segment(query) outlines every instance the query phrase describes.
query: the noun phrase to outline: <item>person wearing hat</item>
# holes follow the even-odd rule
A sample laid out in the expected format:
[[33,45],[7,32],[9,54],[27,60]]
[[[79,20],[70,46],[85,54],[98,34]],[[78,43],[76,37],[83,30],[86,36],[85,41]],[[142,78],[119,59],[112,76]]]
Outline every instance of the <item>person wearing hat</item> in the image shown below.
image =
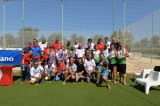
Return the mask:
[[92,44],[91,45],[91,49],[94,50],[94,45],[96,44],[92,43],[92,39],[90,38],[89,37],[88,42],[85,47],[88,48],[88,43]]
[[31,42],[27,42],[27,46],[22,49],[21,55],[23,55],[27,53],[29,53],[29,52],[31,49]]

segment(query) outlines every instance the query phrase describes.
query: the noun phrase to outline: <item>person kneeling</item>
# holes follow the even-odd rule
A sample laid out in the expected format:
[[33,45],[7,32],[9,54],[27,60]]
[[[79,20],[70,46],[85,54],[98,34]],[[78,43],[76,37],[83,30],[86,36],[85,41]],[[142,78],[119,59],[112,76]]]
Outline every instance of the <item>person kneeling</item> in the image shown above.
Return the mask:
[[52,79],[52,78],[56,75],[52,73],[55,71],[55,66],[51,60],[47,63],[49,64],[45,66],[45,80],[47,81],[51,81]]
[[106,60],[104,63],[103,61],[103,65],[101,69],[102,69],[101,73],[100,82],[99,80],[99,85],[101,85],[103,81],[105,82],[108,88],[108,89],[112,89],[111,88],[108,82],[108,77],[109,73],[108,68],[109,64]]
[[34,67],[32,67],[30,71],[31,77],[31,82],[29,83],[33,84],[35,83],[39,84],[42,78],[42,74],[44,73],[44,69],[40,66],[38,66],[38,62],[36,60],[34,63]]
[[69,64],[66,65],[65,78],[65,79],[63,83],[64,84],[66,84],[67,80],[69,80],[71,78],[73,80],[75,80],[75,72],[76,74],[77,67],[74,62],[74,59],[72,58],[70,58],[70,60]]

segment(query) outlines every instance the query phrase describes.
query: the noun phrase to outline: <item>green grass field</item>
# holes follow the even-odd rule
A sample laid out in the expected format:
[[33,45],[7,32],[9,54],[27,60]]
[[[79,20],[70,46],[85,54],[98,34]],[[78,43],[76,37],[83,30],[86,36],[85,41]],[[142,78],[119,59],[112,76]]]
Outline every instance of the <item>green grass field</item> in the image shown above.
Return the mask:
[[147,96],[144,92],[144,87],[139,85],[135,85],[135,88],[132,87],[133,83],[133,81],[128,78],[127,81],[128,86],[124,86],[120,83],[114,84],[113,82],[109,82],[111,86],[112,90],[108,90],[104,82],[102,87],[98,87],[93,83],[80,82],[76,83],[75,82],[71,83],[68,83],[65,85],[62,84],[62,81],[57,82],[53,81],[51,83],[47,82],[44,83],[39,85],[32,85],[28,82],[24,82],[24,84],[20,84],[20,81],[19,76],[14,76],[14,85],[12,86],[0,86],[0,106],[3,106],[8,105],[6,106],[14,105],[19,106],[26,105],[30,106],[31,105],[39,105],[39,106],[43,105],[66,106],[96,106],[117,105],[159,105],[160,103],[160,86],[158,87],[152,87],[150,90],[149,94]]

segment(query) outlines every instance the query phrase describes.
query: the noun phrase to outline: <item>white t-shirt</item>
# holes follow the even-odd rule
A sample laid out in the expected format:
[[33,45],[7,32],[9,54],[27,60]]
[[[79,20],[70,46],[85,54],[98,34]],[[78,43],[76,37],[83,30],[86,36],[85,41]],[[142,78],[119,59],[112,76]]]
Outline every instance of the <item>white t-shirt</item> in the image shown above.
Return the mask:
[[43,67],[39,66],[37,68],[33,67],[31,68],[30,73],[31,76],[39,77],[39,76],[42,70],[43,71],[44,70]]
[[79,44],[73,46],[77,49],[79,48]]
[[98,49],[97,51],[93,51],[93,56],[94,58],[98,58],[100,53],[100,51]]
[[68,64],[65,66],[73,71],[77,71],[77,65],[73,64],[74,65]]
[[47,64],[45,67],[45,73],[47,73],[55,70],[55,65],[53,63],[50,68]]
[[83,56],[84,53],[85,55],[85,50],[83,49],[78,49],[77,48],[76,53],[78,56],[78,58]]
[[91,71],[92,70],[95,65],[96,67],[95,61],[93,59],[90,61],[89,61],[86,59],[84,63],[84,66],[88,69],[86,70]]
[[[107,42],[108,46],[107,48],[110,49],[110,46],[111,42]],[[104,46],[106,44],[104,41]]]
[[38,43],[42,51],[43,51],[45,50],[43,49],[47,47],[47,41],[44,45],[42,42],[40,42]]
[[[94,45],[96,44],[92,43],[91,44],[91,49],[94,50]],[[85,47],[88,48],[88,44],[87,43]]]
[[107,49],[108,50],[103,49],[102,51],[105,57],[108,57],[109,55],[109,50]]

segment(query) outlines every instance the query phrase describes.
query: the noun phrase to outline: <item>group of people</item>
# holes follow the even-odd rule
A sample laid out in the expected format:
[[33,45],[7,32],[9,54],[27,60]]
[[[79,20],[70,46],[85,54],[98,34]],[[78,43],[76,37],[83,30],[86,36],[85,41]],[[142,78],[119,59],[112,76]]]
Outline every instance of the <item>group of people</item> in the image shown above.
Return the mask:
[[[32,84],[35,84],[44,83],[44,80],[49,82],[53,80],[57,81],[62,80],[63,80],[63,84],[65,84],[69,81],[82,81],[86,79],[86,82],[94,81],[98,87],[99,86],[104,82],[107,84],[108,89],[112,89],[111,88],[108,82],[109,81],[113,81],[114,83],[121,82],[125,85],[127,85],[126,82],[126,57],[129,57],[129,54],[127,50],[123,47],[123,43],[121,42],[117,42],[115,38],[112,39],[112,42],[109,42],[109,40],[107,36],[104,43],[102,43],[102,39],[100,38],[99,37],[98,42],[94,43],[93,43],[91,38],[87,40],[89,41],[88,42],[85,46],[85,48],[83,48],[81,43],[78,43],[78,41],[76,38],[73,46],[71,43],[69,39],[66,44],[62,45],[62,44],[63,43],[59,42],[59,38],[56,38],[56,41],[51,45],[47,43],[45,38],[42,39],[42,42],[38,42],[35,38],[32,45],[29,41],[26,47],[25,46],[20,54],[24,56],[23,57],[21,64],[21,83],[23,84],[25,79]],[[119,73],[119,80],[116,79],[117,73],[118,71]]]

